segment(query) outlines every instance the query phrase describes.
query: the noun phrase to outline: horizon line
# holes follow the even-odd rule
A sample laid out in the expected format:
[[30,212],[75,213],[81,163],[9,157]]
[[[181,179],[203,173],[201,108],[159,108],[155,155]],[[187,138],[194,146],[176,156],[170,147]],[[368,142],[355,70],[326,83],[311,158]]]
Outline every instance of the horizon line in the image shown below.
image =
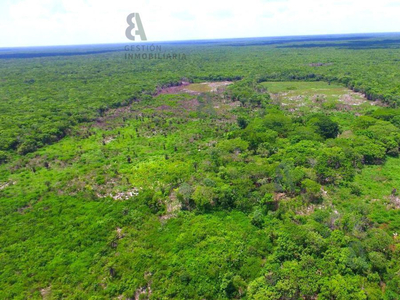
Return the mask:
[[1,50],[14,49],[34,48],[57,47],[63,47],[86,46],[101,46],[110,45],[133,44],[143,44],[166,43],[177,43],[209,41],[220,41],[235,40],[258,39],[264,39],[268,38],[272,39],[281,38],[287,38],[316,37],[320,37],[327,36],[325,37],[336,36],[352,36],[379,35],[383,35],[396,34],[400,35],[400,31],[394,31],[392,32],[373,32],[351,33],[337,33],[315,34],[286,35],[278,36],[260,36],[250,37],[210,38],[211,39],[203,38],[197,39],[175,40],[153,41],[143,41],[137,42],[127,41],[126,43],[122,42],[103,43],[85,44],[70,44],[48,45],[19,46],[14,46],[0,47]]

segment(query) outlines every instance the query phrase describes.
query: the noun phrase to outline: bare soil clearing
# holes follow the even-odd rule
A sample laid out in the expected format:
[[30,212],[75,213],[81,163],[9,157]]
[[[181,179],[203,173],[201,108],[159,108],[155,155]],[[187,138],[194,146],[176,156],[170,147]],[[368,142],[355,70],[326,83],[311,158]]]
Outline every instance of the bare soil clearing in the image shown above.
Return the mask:
[[194,95],[198,95],[202,93],[210,92],[219,93],[224,91],[226,86],[227,86],[233,83],[234,82],[225,81],[221,81],[223,82],[213,82],[193,83],[191,84],[187,82],[182,82],[182,84],[178,86],[174,86],[161,89],[161,91],[157,94],[173,94],[186,93]]

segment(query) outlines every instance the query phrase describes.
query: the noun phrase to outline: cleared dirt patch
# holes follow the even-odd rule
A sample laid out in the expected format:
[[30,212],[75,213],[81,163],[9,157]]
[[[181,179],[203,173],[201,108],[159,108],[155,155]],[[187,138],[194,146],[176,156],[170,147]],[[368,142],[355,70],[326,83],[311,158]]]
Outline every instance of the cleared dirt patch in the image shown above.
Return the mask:
[[233,83],[228,81],[224,81],[222,82],[207,82],[196,84],[190,84],[190,85],[186,87],[186,90],[190,92],[196,92],[200,93],[205,92],[222,92],[224,91],[226,86],[227,86]]
[[190,83],[186,82],[182,82],[181,85],[168,87],[164,88],[161,89],[157,94],[157,95],[164,94],[177,94],[182,92],[185,88],[186,87],[190,85]]
[[226,89],[224,88],[233,82],[225,81],[221,81],[223,82],[213,82],[193,83],[191,84],[187,82],[182,82],[182,84],[178,86],[169,87],[161,89],[158,94],[171,94],[186,93],[196,95],[198,95],[202,93],[212,92],[217,93],[222,92]]
[[198,100],[196,99],[191,99],[193,100],[181,101],[180,104],[185,110],[195,110],[200,104]]
[[368,101],[361,93],[351,92],[352,93],[342,95],[338,100],[341,102],[344,102],[345,104],[352,105],[360,105],[366,102],[370,102],[372,106],[373,104],[374,106],[374,102]]

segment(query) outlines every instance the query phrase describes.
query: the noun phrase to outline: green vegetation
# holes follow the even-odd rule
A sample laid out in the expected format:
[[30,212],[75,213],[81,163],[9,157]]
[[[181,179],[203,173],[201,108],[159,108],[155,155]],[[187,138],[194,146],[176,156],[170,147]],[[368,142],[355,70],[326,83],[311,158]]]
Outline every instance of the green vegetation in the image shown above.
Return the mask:
[[[399,66],[393,62],[400,50],[392,44],[380,49],[362,48],[349,49],[334,42],[328,47],[288,42],[276,45],[238,45],[230,43],[168,46],[174,51],[187,53],[188,61],[144,60],[121,62],[122,52],[81,55],[4,59],[0,67],[0,299],[323,299],[398,299],[400,294],[400,195],[400,157]],[[369,46],[379,43],[371,39]]]

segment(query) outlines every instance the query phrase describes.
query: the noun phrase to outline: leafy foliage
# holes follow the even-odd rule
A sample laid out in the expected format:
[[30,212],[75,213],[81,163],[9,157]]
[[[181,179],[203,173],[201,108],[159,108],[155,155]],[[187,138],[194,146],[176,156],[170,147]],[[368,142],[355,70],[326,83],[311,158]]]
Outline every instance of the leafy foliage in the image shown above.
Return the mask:
[[[400,77],[392,54],[400,51],[391,44],[381,49],[349,50],[339,43],[316,48],[304,42],[286,41],[284,45],[235,45],[228,41],[209,45],[166,45],[167,49],[188,52],[188,61],[138,61],[120,64],[121,52],[109,52],[3,60],[0,69],[0,126],[0,299],[146,299],[397,299],[400,292],[399,238],[400,218],[398,189],[400,182],[399,152],[400,135],[398,103]],[[377,59],[366,67],[371,55]],[[319,65],[317,61],[333,63]]]

